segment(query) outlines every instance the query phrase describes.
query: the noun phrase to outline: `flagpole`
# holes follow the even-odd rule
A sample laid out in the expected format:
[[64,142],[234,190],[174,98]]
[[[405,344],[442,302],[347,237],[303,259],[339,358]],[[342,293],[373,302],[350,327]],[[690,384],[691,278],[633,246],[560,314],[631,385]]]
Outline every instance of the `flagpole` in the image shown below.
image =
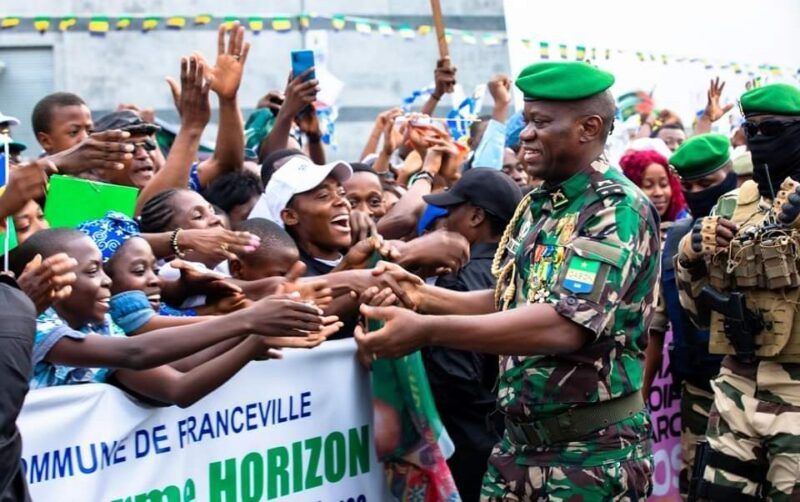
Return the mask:
[[[8,215],[5,222],[6,229],[4,237],[4,272],[9,272],[9,253],[10,243],[11,221],[12,216]],[[7,187],[8,187],[10,160],[10,152],[9,148],[10,138],[8,135],[4,135],[4,179]]]

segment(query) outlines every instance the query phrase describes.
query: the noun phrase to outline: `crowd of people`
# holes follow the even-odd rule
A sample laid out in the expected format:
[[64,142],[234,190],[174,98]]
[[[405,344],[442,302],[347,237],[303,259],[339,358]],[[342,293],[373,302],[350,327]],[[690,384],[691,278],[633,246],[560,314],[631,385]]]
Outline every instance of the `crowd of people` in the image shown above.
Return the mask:
[[[129,104],[96,119],[85,99],[62,91],[41,98],[29,120],[43,153],[15,142],[5,189],[0,198],[0,219],[12,218],[18,244],[8,255],[10,273],[1,276],[0,353],[1,388],[0,500],[27,500],[20,464],[21,440],[14,423],[28,389],[87,383],[111,383],[149,405],[189,407],[254,360],[280,359],[282,348],[314,348],[329,340],[354,337],[362,365],[421,350],[437,408],[456,449],[448,464],[462,500],[644,500],[653,488],[652,430],[645,400],[662,363],[666,333],[672,329],[671,374],[681,389],[682,449],[681,489],[684,496],[714,500],[789,500],[800,497],[800,322],[794,319],[800,280],[796,265],[800,222],[800,90],[784,83],[752,87],[741,96],[742,121],[729,135],[710,132],[733,105],[720,105],[724,82],[711,81],[706,109],[690,129],[672,112],[645,113],[622,159],[608,159],[606,144],[615,122],[614,76],[585,62],[541,62],[528,67],[514,80],[500,74],[487,83],[493,113],[474,120],[467,141],[454,139],[444,120],[436,118],[437,105],[456,85],[456,68],[447,58],[436,64],[434,89],[419,113],[392,109],[379,115],[359,159],[330,160],[313,106],[320,84],[307,73],[289,76],[287,88],[268,92],[247,121],[256,138],[247,137],[237,95],[249,50],[243,26],[218,31],[218,53],[213,63],[196,53],[180,60],[180,79],[169,81],[181,126],[169,147],[159,144],[153,112]],[[72,228],[51,228],[44,217],[50,178],[55,173],[137,189],[134,214],[113,211]],[[200,139],[211,118],[210,94],[219,100],[219,128],[213,153],[200,153]],[[511,117],[512,84],[525,95],[524,109]],[[367,333],[366,319],[382,321],[382,328]],[[5,135],[17,120],[0,116]]]

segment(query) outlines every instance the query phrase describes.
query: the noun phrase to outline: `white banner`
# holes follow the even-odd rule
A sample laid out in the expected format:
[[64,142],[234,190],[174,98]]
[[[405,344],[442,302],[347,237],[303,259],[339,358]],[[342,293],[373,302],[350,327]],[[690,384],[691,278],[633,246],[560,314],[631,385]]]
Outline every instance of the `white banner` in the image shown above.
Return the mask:
[[353,340],[328,342],[310,351],[287,350],[283,361],[251,362],[231,381],[190,408],[152,408],[141,405],[116,388],[102,384],[87,384],[30,391],[18,422],[24,440],[23,459],[33,501],[161,502],[286,500],[332,502],[387,501],[384,475],[374,453],[371,395],[368,374],[356,361]]

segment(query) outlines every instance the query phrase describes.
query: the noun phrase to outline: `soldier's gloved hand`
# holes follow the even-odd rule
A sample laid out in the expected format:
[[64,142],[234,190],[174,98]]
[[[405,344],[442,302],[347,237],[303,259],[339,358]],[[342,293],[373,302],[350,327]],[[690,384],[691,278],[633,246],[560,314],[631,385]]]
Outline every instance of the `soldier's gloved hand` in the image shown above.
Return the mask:
[[788,177],[781,185],[779,190],[773,202],[772,211],[778,222],[784,225],[791,227],[800,228],[800,183]]
[[708,216],[697,220],[694,225],[691,233],[681,241],[681,253],[686,261],[695,261],[705,256],[712,256],[720,250],[728,248],[739,227],[734,223],[718,216]]

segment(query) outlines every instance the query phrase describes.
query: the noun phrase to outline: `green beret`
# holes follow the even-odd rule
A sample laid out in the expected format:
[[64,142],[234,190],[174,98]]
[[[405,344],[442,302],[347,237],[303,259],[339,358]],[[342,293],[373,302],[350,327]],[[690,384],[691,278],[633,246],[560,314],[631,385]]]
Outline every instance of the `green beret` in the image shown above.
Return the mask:
[[699,178],[714,172],[726,165],[730,160],[730,140],[723,134],[701,134],[685,141],[669,159],[669,163],[675,168],[682,180],[689,180]]
[[594,67],[584,62],[543,62],[528,66],[521,72],[515,83],[518,88],[522,91],[526,100],[573,101],[587,98],[609,89],[616,80],[612,74]]
[[745,116],[761,114],[784,115],[800,115],[800,89],[789,84],[776,83],[752,89],[744,93],[740,99],[740,104],[742,112]]

